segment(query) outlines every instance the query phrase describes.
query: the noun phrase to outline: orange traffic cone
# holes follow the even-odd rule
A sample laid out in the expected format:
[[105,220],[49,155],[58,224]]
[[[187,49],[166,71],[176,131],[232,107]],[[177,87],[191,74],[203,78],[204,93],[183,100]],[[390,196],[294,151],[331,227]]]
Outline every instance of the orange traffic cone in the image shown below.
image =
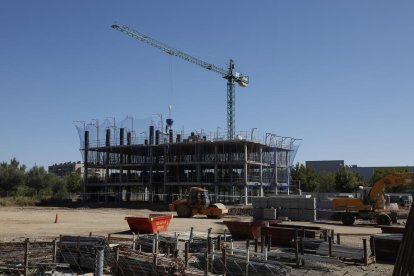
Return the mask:
[[55,219],[54,223],[58,223],[58,213],[56,213]]

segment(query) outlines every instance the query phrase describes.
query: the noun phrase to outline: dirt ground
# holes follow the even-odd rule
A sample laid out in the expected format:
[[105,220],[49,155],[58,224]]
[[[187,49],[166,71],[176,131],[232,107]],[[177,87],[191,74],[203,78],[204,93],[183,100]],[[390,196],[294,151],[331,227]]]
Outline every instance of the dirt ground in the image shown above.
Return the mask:
[[[62,234],[75,235],[88,235],[91,231],[94,235],[121,234],[129,233],[129,228],[124,218],[127,216],[146,216],[153,212],[146,210],[111,208],[74,208],[34,207],[0,207],[0,241],[6,241],[21,240],[28,237],[32,240],[44,240],[55,238]],[[349,274],[358,275],[392,275],[393,265],[387,264],[372,264],[368,266],[348,265],[340,268],[336,267],[324,271],[312,269],[294,269],[292,275],[345,275]],[[207,228],[212,228],[213,233],[223,233],[226,227],[221,220],[212,220],[199,216],[197,217],[188,219],[182,218],[173,218],[169,227],[169,232],[189,231],[192,226],[196,232],[207,232]],[[333,222],[320,223],[298,222],[283,222],[287,224],[304,224],[334,229],[335,233],[348,234],[362,234],[369,235],[380,233],[381,229],[373,225],[363,224],[350,227]],[[344,235],[340,241],[355,243],[362,241],[359,236],[348,236]],[[249,220],[249,218],[231,217],[225,219]],[[57,215],[57,223],[54,222]]]

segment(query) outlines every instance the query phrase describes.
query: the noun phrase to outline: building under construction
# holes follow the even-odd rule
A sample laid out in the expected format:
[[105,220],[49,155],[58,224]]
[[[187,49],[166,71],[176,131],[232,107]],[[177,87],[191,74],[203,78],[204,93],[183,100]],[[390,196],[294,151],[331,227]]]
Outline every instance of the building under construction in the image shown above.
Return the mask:
[[[144,136],[136,137],[133,125],[127,128],[125,120],[117,128],[115,124],[97,125],[96,129],[84,127],[81,137],[81,149],[84,158],[85,172],[90,168],[106,170],[105,176],[101,177],[85,173],[84,192],[90,200],[105,201],[168,201],[185,194],[189,187],[196,186],[207,188],[216,201],[240,203],[248,203],[248,196],[258,196],[277,193],[282,189],[289,190],[290,167],[298,146],[297,139],[278,136],[274,134],[268,133],[260,141],[253,136],[254,128],[251,132],[237,133],[235,139],[230,140],[226,138],[225,133],[214,132],[210,133],[200,133],[192,132],[186,136],[182,131],[178,133],[171,128],[172,122],[167,120],[166,128],[150,125],[147,131],[140,132]],[[101,145],[99,137],[100,128],[105,138]]]

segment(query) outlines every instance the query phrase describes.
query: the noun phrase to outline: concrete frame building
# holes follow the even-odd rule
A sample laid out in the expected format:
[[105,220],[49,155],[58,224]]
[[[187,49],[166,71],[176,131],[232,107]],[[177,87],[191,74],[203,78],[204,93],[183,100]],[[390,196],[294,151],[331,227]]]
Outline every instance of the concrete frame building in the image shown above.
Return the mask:
[[121,201],[141,201],[170,200],[175,196],[181,196],[189,187],[196,186],[204,187],[214,196],[216,201],[240,203],[247,203],[249,196],[263,195],[267,193],[278,193],[277,187],[284,185],[289,187],[290,169],[297,147],[297,139],[289,137],[282,137],[268,133],[263,143],[256,141],[246,133],[239,133],[234,140],[228,140],[216,133],[210,136],[192,133],[186,136],[182,133],[174,133],[171,129],[164,133],[150,125],[148,138],[142,143],[138,143],[133,139],[131,131],[126,132],[125,142],[125,128],[120,128],[116,140],[111,139],[111,129],[107,128],[105,134],[105,145],[94,144],[89,142],[89,131],[84,131],[83,152],[86,172],[90,169],[102,169],[106,171],[104,179],[91,179],[87,173],[84,176],[84,194],[93,200],[104,201],[112,200]]

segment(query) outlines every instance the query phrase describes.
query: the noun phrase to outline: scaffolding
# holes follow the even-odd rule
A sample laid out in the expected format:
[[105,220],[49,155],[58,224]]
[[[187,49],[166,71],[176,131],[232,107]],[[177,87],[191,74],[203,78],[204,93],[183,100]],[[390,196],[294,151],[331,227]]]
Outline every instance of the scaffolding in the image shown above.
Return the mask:
[[[228,140],[225,132],[214,131],[210,132],[203,131],[187,133],[174,131],[170,126],[159,126],[152,120],[144,119],[141,123],[147,122],[147,132],[134,126],[133,120],[127,118],[118,125],[107,120],[101,126],[78,128],[81,140],[81,150],[83,154],[85,170],[83,194],[92,200],[103,201],[169,201],[182,196],[193,186],[203,187],[208,190],[214,201],[228,204],[233,203],[248,204],[250,196],[263,196],[282,192],[290,192],[290,170],[301,139],[279,136],[267,132],[261,141],[254,136],[253,131],[237,132],[234,139]],[[104,177],[88,174],[89,169],[102,169],[106,171]],[[93,140],[90,136],[98,138]]]

